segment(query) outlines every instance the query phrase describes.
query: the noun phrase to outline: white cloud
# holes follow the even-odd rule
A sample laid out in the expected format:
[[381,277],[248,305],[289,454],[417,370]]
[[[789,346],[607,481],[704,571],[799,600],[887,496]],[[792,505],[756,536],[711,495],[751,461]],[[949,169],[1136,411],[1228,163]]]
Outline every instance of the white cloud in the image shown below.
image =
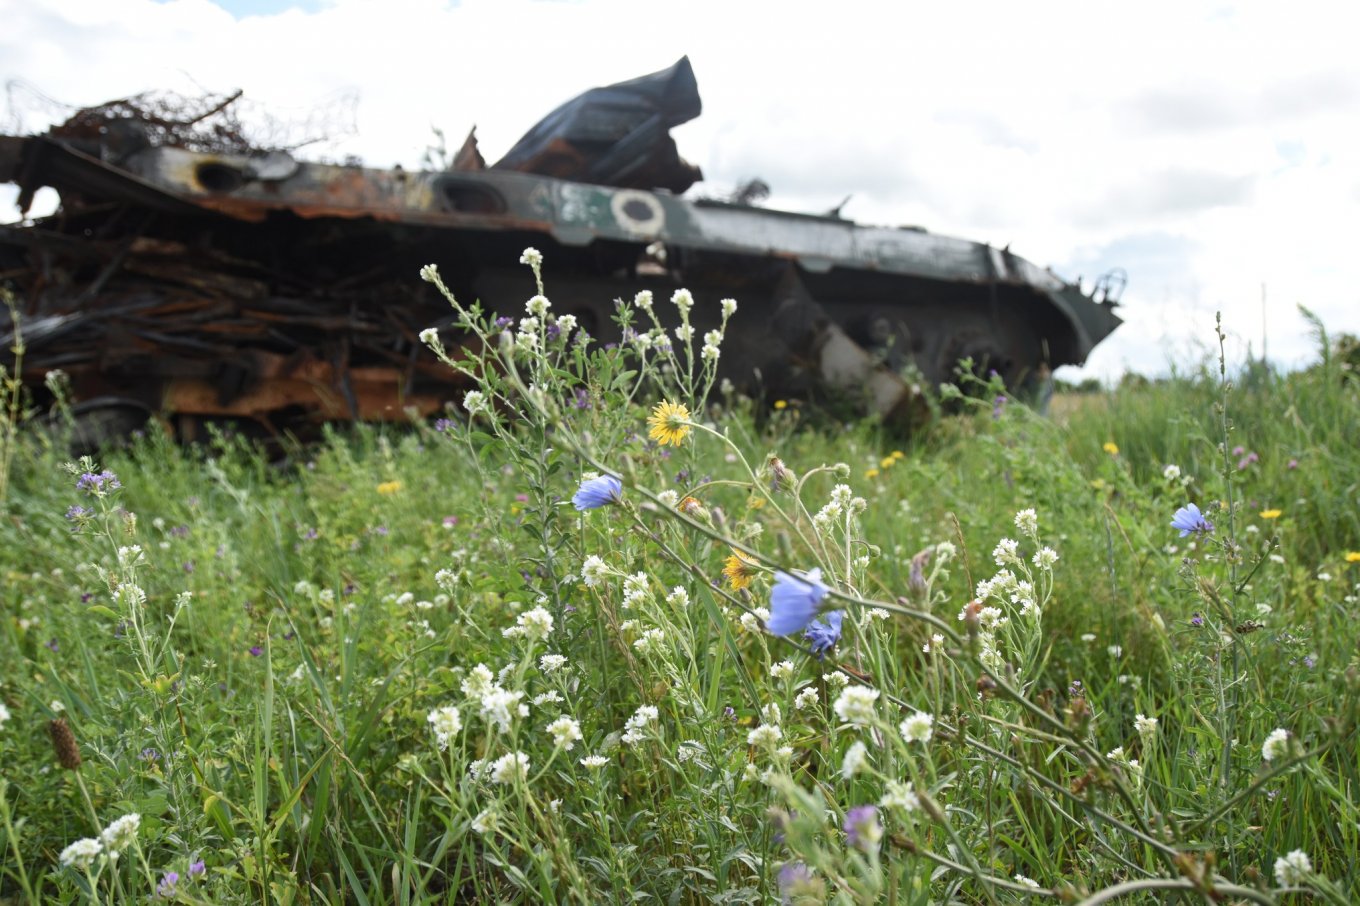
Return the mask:
[[[333,156],[356,153],[375,166],[416,166],[436,124],[455,146],[475,122],[486,158],[493,161],[545,112],[584,89],[662,68],[687,52],[694,63],[705,105],[703,117],[675,131],[683,155],[703,167],[714,192],[756,175],[773,185],[772,206],[823,211],[853,193],[846,215],[865,222],[922,224],[935,231],[993,242],[1070,276],[1131,237],[1159,234],[1184,240],[1184,273],[1131,270],[1124,326],[1097,351],[1088,370],[1108,376],[1124,366],[1161,371],[1167,350],[1212,341],[1212,313],[1221,307],[1233,332],[1259,338],[1261,283],[1268,287],[1271,356],[1295,362],[1310,352],[1295,302],[1309,304],[1335,330],[1360,331],[1360,265],[1350,244],[1360,232],[1360,150],[1352,137],[1360,72],[1352,40],[1360,30],[1360,7],[1321,1],[1290,4],[1179,2],[1013,4],[778,3],[471,0],[455,5],[429,0],[330,0],[313,9],[236,18],[209,0],[71,0],[58,4],[0,0],[0,53],[8,72],[53,98],[81,106],[156,87],[235,89],[282,118],[297,116],[349,89],[358,91],[357,133],[325,150]],[[28,128],[42,128],[41,111],[27,110]]]

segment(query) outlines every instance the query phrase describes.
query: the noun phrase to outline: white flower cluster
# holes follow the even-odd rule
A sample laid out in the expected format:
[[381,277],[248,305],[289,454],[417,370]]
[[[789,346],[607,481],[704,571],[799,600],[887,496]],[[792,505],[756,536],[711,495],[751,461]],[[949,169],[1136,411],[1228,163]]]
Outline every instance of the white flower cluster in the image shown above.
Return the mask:
[[552,632],[554,625],[554,619],[547,609],[541,606],[537,606],[519,615],[515,626],[504,629],[501,634],[506,638],[524,638],[530,641],[538,641],[544,639]]
[[100,840],[92,838],[82,838],[65,847],[59,855],[59,861],[62,866],[72,868],[82,872],[87,870],[102,853],[103,847]]
[[1016,527],[1024,536],[1033,540],[1037,540],[1038,530],[1037,512],[1032,508],[1027,508],[1017,512],[1014,518],[1014,523]]
[[867,748],[864,742],[857,740],[846,750],[841,767],[841,774],[844,779],[848,780],[865,768],[868,760]]
[[539,668],[546,674],[554,673],[566,665],[568,661],[568,657],[558,654],[544,654],[539,659]]
[[485,665],[479,663],[461,683],[461,689],[466,696],[478,702],[480,716],[489,723],[494,724],[499,732],[509,732],[515,717],[527,717],[529,712],[526,704],[522,703],[525,693],[521,691],[513,691],[504,689]]
[[1262,746],[1262,759],[1268,762],[1280,757],[1287,756],[1289,735],[1288,731],[1282,728],[1277,728],[1269,734]]
[[526,780],[530,763],[528,756],[521,752],[516,751],[502,756],[490,765],[490,777],[493,783],[509,785]]
[[927,743],[933,736],[933,714],[917,711],[900,723],[899,729],[903,739],[909,743],[914,742]]
[[451,738],[458,734],[462,727],[460,712],[457,707],[449,705],[437,708],[429,712],[427,719],[435,735],[438,746],[441,751],[447,748]]
[[843,690],[833,704],[833,711],[842,722],[856,726],[869,727],[873,721],[876,710],[875,704],[880,695],[879,690],[861,686],[849,686]]
[[115,857],[125,849],[134,844],[140,824],[140,815],[136,813],[130,813],[119,818],[110,823],[100,834],[100,841],[111,857]]
[[656,707],[649,705],[642,705],[636,711],[626,722],[625,727],[621,740],[625,745],[633,746],[644,739],[647,726],[657,721],[660,713]]
[[650,591],[650,579],[644,571],[625,577],[623,585],[623,596],[622,609],[629,609],[638,604],[645,603],[648,599]]
[[583,563],[581,573],[582,582],[588,587],[599,587],[609,575],[611,571],[607,564],[598,555],[589,555]]
[[474,416],[487,409],[487,401],[484,393],[476,390],[471,390],[466,393],[464,397],[463,404],[464,408],[469,414]]
[[555,746],[569,751],[573,748],[575,743],[583,739],[583,735],[578,722],[569,716],[564,715],[547,725],[546,730],[553,737]]
[[1292,887],[1301,885],[1314,873],[1309,856],[1302,850],[1297,849],[1292,851],[1283,857],[1278,858],[1274,864],[1274,875],[1278,884],[1283,887]]

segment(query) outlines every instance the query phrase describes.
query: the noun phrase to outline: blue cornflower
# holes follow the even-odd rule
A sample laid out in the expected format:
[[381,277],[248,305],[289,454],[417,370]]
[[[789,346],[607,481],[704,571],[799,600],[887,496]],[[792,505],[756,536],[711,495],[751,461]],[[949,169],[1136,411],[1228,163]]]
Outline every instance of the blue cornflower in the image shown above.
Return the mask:
[[607,475],[582,482],[572,501],[576,509],[580,511],[597,508],[612,503],[617,503],[621,498],[622,484],[619,478]]
[[820,658],[838,642],[841,634],[844,612],[839,609],[826,614],[824,619],[814,619],[808,626],[803,636],[809,642],[812,653]]
[[781,571],[776,571],[776,582],[771,592],[770,603],[771,616],[767,621],[767,628],[774,635],[787,636],[806,628],[816,614],[820,603],[830,589],[820,581],[821,569],[813,569],[806,574],[806,578],[795,577]]
[[1184,537],[1192,533],[1209,533],[1214,531],[1214,525],[1206,519],[1195,504],[1191,503],[1177,510],[1170,524],[1174,528],[1180,530],[1180,537]]

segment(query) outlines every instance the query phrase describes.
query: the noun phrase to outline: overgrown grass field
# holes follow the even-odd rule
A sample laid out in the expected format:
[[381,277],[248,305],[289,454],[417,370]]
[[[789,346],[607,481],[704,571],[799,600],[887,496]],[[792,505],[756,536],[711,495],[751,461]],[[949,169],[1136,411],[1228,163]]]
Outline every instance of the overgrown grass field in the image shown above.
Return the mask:
[[1051,420],[974,383],[953,415],[908,445],[871,422],[833,424],[795,404],[752,401],[714,381],[724,332],[693,336],[689,296],[622,304],[626,343],[602,350],[550,308],[551,284],[510,324],[456,303],[463,333],[421,338],[468,379],[469,394],[439,424],[347,428],[278,462],[229,434],[183,449],[154,434],[97,462],[65,464],[57,443],[31,431],[8,435],[0,607],[0,903],[690,903],[1353,902],[1360,897],[1360,750],[1357,746],[1357,597],[1360,587],[1360,381],[1320,343],[1320,362],[1298,374],[1199,372],[1117,392]]

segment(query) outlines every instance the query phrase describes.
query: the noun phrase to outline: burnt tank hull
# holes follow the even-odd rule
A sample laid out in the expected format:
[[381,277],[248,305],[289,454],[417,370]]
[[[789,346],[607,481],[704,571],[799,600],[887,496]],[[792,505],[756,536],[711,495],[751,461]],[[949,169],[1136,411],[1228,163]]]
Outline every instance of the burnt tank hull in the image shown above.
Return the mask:
[[[39,385],[43,372],[57,367],[69,374],[78,400],[112,400],[133,414],[166,413],[191,434],[198,420],[227,417],[252,421],[270,432],[302,421],[397,418],[437,412],[453,394],[452,376],[423,349],[418,332],[450,321],[448,305],[416,276],[421,266],[433,262],[458,296],[513,316],[534,291],[527,269],[514,265],[526,245],[543,251],[548,292],[557,312],[571,312],[598,341],[611,341],[613,300],[649,288],[661,298],[682,285],[694,292],[697,329],[717,322],[719,298],[735,297],[742,307],[729,328],[722,365],[731,380],[783,396],[827,388],[862,396],[866,408],[894,418],[911,408],[914,382],[946,381],[964,357],[1018,385],[1061,364],[1078,364],[1120,323],[1112,304],[1003,249],[914,229],[869,228],[838,217],[795,214],[635,188],[627,180],[655,181],[657,159],[674,174],[673,145],[654,153],[668,119],[652,116],[641,165],[605,151],[577,163],[625,184],[607,185],[483,165],[473,149],[458,169],[413,172],[305,162],[285,153],[220,153],[132,140],[111,148],[108,128],[96,136],[0,137],[0,179],[17,183],[26,197],[42,185],[56,188],[63,202],[57,215],[23,226],[0,227],[0,268],[14,289],[28,330],[27,376]],[[572,173],[549,138],[519,155]]]

